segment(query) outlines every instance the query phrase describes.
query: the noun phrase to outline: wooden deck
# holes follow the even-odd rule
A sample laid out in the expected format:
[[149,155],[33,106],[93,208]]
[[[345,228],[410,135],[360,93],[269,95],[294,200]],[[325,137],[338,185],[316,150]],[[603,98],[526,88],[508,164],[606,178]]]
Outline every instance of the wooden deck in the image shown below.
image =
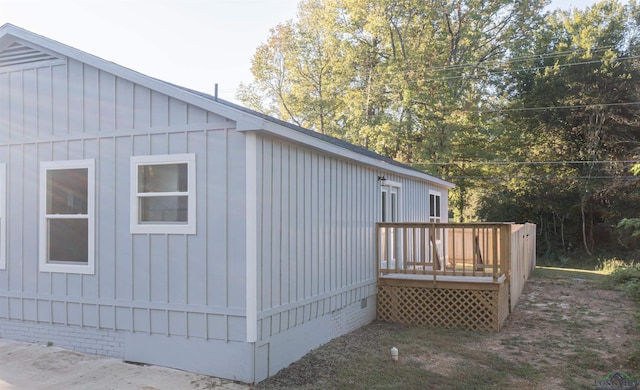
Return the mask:
[[386,321],[444,327],[456,327],[487,331],[498,331],[517,302],[525,282],[535,264],[535,224],[461,224],[379,223],[377,227],[378,301],[378,318]]

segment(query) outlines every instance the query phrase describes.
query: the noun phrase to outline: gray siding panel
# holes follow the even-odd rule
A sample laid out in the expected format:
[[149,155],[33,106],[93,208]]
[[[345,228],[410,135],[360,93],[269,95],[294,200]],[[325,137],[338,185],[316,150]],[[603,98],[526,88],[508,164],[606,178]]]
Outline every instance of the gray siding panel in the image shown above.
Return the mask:
[[115,209],[112,213],[115,211],[115,238],[114,249],[115,253],[114,276],[115,300],[133,300],[133,295],[132,287],[133,283],[132,262],[133,238],[128,229],[129,223],[129,193],[123,189],[128,188],[129,176],[130,172],[129,161],[133,146],[133,139],[130,137],[118,137],[116,140],[115,159],[116,163],[115,172],[115,183],[122,184],[116,190]]
[[206,245],[207,284],[206,297],[208,305],[223,307],[228,304],[227,269],[228,253],[226,244],[229,239],[227,235],[227,203],[228,191],[220,190],[226,181],[226,176],[228,160],[227,151],[227,131],[216,131],[207,133],[207,147],[206,164],[200,168],[200,175],[204,174],[210,191],[206,200],[207,204],[206,211],[206,228],[205,233],[207,238]]
[[83,128],[87,131],[93,132],[100,130],[100,96],[99,73],[98,69],[87,65],[83,65],[83,113],[84,119]]
[[[446,189],[434,187],[427,183],[377,170],[274,138],[263,136],[257,138],[258,190],[258,274],[258,343],[256,347],[256,381],[266,369],[272,374],[312,348],[372,320],[375,316],[376,269],[375,258],[375,224],[380,218],[381,188],[377,178],[383,175],[388,179],[400,183],[400,215],[403,220],[428,221],[429,189],[441,190],[443,201],[447,195]],[[289,341],[297,334],[305,334],[294,346]]]
[[[11,106],[11,93],[0,93],[0,118],[4,118],[5,122],[10,124]],[[0,73],[0,91],[10,91],[10,75],[7,73]],[[10,138],[10,132],[12,127],[5,125],[0,133],[0,145]]]
[[187,124],[188,123],[187,112],[187,107],[188,105],[184,102],[177,100],[173,98],[169,98],[169,125],[171,126]]
[[147,238],[143,236],[136,236],[147,249],[147,257],[144,271],[147,275],[150,286],[150,301],[160,303],[169,303],[169,290],[168,286],[169,280],[169,265],[167,259],[165,237],[158,235],[152,235]]
[[[206,256],[208,243],[206,239],[199,239],[199,240],[188,238],[186,249],[188,254],[186,258],[187,285],[186,298],[186,304],[207,305],[207,289],[208,287],[207,278],[209,258]],[[203,181],[210,183],[207,179],[208,174],[207,159],[207,132],[194,132],[187,134],[187,143],[189,151],[196,153],[196,166],[198,176],[204,178]],[[197,233],[205,238],[208,234],[206,213],[197,219]],[[196,206],[197,210],[208,210],[208,197],[200,196],[196,198],[197,203]],[[206,329],[205,315],[200,317],[202,329],[198,328],[198,334]],[[189,324],[191,330],[195,326],[190,319]],[[208,186],[209,191],[213,192],[214,188]]]
[[142,87],[138,85],[134,85],[133,94],[134,92],[134,128],[147,128],[151,127],[151,92],[148,88]]
[[160,126],[164,127],[168,126],[169,122],[169,115],[168,104],[169,98],[165,95],[151,90],[151,111],[152,115],[151,120],[151,127],[156,127]]
[[67,74],[69,86],[68,102],[69,130],[70,133],[81,133],[85,131],[84,126],[84,93],[83,89],[84,85],[84,68],[82,63],[71,60],[68,64],[68,74]]
[[320,317],[330,312],[346,307],[363,298],[363,286],[375,284],[375,277],[372,267],[367,267],[365,263],[374,261],[364,249],[359,249],[363,241],[373,243],[373,219],[357,223],[357,215],[375,214],[377,197],[371,195],[369,203],[363,202],[364,190],[359,188],[367,186],[372,193],[378,191],[375,171],[287,143],[261,136],[258,147],[258,165],[260,170],[258,219],[259,229],[258,253],[264,254],[259,259],[259,280],[258,297],[260,338],[265,340],[274,335]]
[[169,276],[168,280],[169,298],[170,303],[186,304],[187,286],[187,263],[188,259],[187,250],[187,236],[183,235],[169,235],[166,239],[166,259]]
[[[38,326],[71,325],[87,336],[115,333],[141,347],[159,339],[171,346],[198,343],[200,350],[222,345],[248,360],[246,312],[246,161],[245,134],[233,130],[234,122],[70,58],[66,63],[0,73],[0,147],[0,162],[7,166],[7,218],[10,226],[7,243],[7,270],[0,270],[0,318],[5,324],[15,320],[35,322]],[[292,354],[297,356],[306,348],[369,320],[375,300],[374,226],[379,214],[379,171],[283,141],[257,136],[257,250],[258,256],[257,295],[259,343],[255,346],[260,356],[285,359],[292,352],[283,345],[288,331],[314,330],[333,324],[334,329],[323,331]],[[38,268],[39,183],[40,165],[42,161],[93,159],[96,167],[95,275],[40,272]],[[130,156],[170,154],[189,153],[196,154],[197,234],[130,234]],[[428,185],[387,174],[388,179],[402,182],[402,214],[413,220],[428,220]],[[116,343],[114,355],[140,356],[143,351]],[[271,369],[256,366],[259,377]],[[361,309],[361,302],[370,302],[366,310]],[[446,190],[442,189],[442,200],[446,202]],[[272,368],[285,363],[275,360]]]
[[[116,140],[112,138],[100,140],[98,153],[100,161],[96,168],[97,191],[96,210],[98,217],[96,223],[96,254],[97,296],[109,299],[115,299],[115,288],[116,224],[118,213],[118,204],[116,200],[117,187],[109,183],[117,183],[116,176],[117,165],[116,160]],[[127,221],[120,220],[121,224]]]
[[38,111],[37,120],[37,128],[39,136],[46,136],[52,134],[53,116],[53,112],[51,68],[41,68],[37,70],[37,107]]
[[[8,197],[7,217],[8,223],[8,233],[15,231],[21,233],[18,235],[8,234],[7,242],[9,253],[7,259],[7,269],[9,281],[8,286],[8,290],[19,291],[22,289],[22,281],[23,263],[25,243],[22,236],[30,230],[28,226],[25,226],[25,221],[23,217],[23,211],[25,207],[24,198],[24,187],[21,183],[25,173],[23,163],[25,159],[22,154],[23,146],[12,146],[10,149],[10,154],[7,166],[7,181],[11,185]],[[15,183],[20,183],[20,186],[12,185]],[[16,166],[15,170],[10,168]]]
[[27,138],[36,138],[38,135],[37,119],[38,108],[37,103],[38,99],[37,78],[37,73],[35,69],[30,69],[22,71],[22,88],[24,89],[23,112],[23,136]]
[[[246,295],[244,287],[245,270],[242,237],[244,230],[244,196],[238,195],[244,191],[244,139],[241,133],[218,131],[186,133],[182,132],[160,137],[156,147],[162,152],[194,152],[198,155],[197,174],[203,180],[209,173],[217,178],[218,186],[199,186],[199,205],[212,206],[213,214],[223,218],[200,218],[201,234],[195,236],[173,235],[131,235],[128,228],[129,210],[129,157],[134,149],[150,154],[151,136],[142,136],[50,142],[10,146],[9,155],[1,154],[9,167],[10,197],[9,219],[14,233],[10,235],[10,255],[7,270],[1,272],[5,291],[16,292],[6,300],[6,316],[19,319],[36,317],[40,321],[83,326],[97,326],[122,330],[151,330],[150,318],[160,316],[165,312],[168,335],[188,336],[189,328],[198,337],[205,337],[207,326],[205,313],[219,312],[224,324],[233,323],[235,330],[224,329],[225,338],[242,338],[245,326],[237,327],[244,317],[230,314],[243,312]],[[37,180],[21,180],[25,178],[38,178],[40,161],[78,159],[97,159],[96,275],[85,275],[37,272],[37,235],[27,233],[38,229],[38,210],[25,204],[37,204],[38,197]],[[222,170],[215,160],[207,167],[208,138],[222,150],[235,149],[236,153],[221,153],[225,166],[234,166],[227,172]],[[203,255],[210,246],[207,232],[217,232],[219,246],[213,245],[210,252],[219,254],[206,261]],[[171,304],[176,310],[150,309],[148,304]],[[209,269],[218,274],[218,283],[208,283],[206,277]],[[208,194],[214,195],[224,194],[223,202],[209,200]],[[33,296],[26,301],[18,297],[25,294]],[[209,289],[211,298],[209,304],[204,289]],[[198,306],[187,308],[190,301]],[[157,324],[154,329],[163,328],[163,324]],[[219,334],[218,325],[213,330]]]
[[[227,163],[226,180],[227,203],[226,212],[228,216],[227,223],[227,258],[228,264],[227,269],[229,281],[227,286],[228,298],[227,305],[231,308],[244,309],[246,304],[246,245],[244,245],[246,228],[246,203],[245,174],[246,170],[245,147],[245,135],[234,131],[229,131],[227,144],[230,152],[227,157],[231,163]],[[245,324],[241,328],[246,329]],[[243,337],[246,336],[246,330]]]
[[[53,113],[52,126],[53,134],[58,135],[63,135],[68,133],[68,105],[63,103],[67,102],[68,90],[69,92],[66,74],[67,68],[65,65],[51,67],[52,77],[51,81],[52,89],[52,93],[51,97],[52,101]],[[58,102],[64,102],[61,104]]]
[[[150,248],[156,248],[153,243],[154,235],[149,238],[142,236],[134,235],[132,246],[132,278],[135,282],[133,284],[133,301],[150,301],[150,288],[149,290],[150,279],[154,279],[155,275],[165,268],[163,264],[156,264],[154,268],[150,266]],[[161,280],[162,285],[166,287],[166,280]],[[159,247],[157,251],[163,252],[163,248]],[[151,291],[153,291],[153,283],[151,283]],[[156,257],[161,258],[161,256],[155,256]],[[158,244],[161,245],[160,241]]]
[[99,71],[98,76],[98,83],[99,93],[98,97],[99,117],[99,129],[105,131],[112,131],[116,129],[116,77],[109,73],[103,71]]
[[132,129],[134,126],[134,84],[120,78],[116,78],[116,98],[115,102],[116,112],[116,129]]
[[11,99],[9,103],[10,110],[9,113],[9,132],[10,136],[15,136],[22,137],[24,133],[23,118],[24,108],[23,110],[24,99],[22,95],[22,90],[23,86],[22,81],[23,72],[11,72],[9,75],[9,88],[11,96],[20,96],[20,99]]

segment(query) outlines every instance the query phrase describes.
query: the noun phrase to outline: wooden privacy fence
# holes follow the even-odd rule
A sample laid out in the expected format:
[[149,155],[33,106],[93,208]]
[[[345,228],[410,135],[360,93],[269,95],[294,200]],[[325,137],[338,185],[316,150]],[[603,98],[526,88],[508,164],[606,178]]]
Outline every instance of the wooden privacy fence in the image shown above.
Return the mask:
[[535,224],[518,225],[507,223],[377,223],[378,317],[388,321],[497,331],[519,299],[523,286],[535,264]]
[[536,256],[536,225],[528,223],[523,225],[512,225],[511,238],[511,273],[509,278],[511,309],[512,311],[518,301],[524,287],[525,282],[529,278],[531,271],[535,268]]

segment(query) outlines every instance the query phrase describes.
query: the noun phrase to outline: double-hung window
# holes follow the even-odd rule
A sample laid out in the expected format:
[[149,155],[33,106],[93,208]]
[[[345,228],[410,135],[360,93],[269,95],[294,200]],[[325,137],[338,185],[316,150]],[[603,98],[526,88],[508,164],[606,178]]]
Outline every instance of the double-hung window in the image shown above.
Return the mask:
[[196,227],[195,166],[195,154],[176,154],[174,155],[139,156],[131,157],[131,206],[130,227],[132,233],[196,234]]
[[437,223],[441,222],[441,193],[434,191],[430,191],[429,196],[429,202],[430,222]]
[[40,169],[40,265],[40,271],[93,274],[95,269],[94,259],[95,199],[95,165],[94,160],[71,160],[67,161],[58,161],[42,162]]

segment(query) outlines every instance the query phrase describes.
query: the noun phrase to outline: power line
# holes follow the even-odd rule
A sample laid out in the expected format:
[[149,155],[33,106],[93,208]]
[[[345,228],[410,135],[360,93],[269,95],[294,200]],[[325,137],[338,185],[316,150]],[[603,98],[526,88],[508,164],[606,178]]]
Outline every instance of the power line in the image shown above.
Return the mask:
[[556,109],[567,109],[586,108],[607,107],[622,106],[639,105],[640,101],[633,102],[607,103],[581,104],[581,105],[548,106],[544,107],[531,107],[513,108],[509,108],[493,110],[479,111],[481,110],[463,111],[464,112],[476,112],[480,113],[485,112],[487,113],[492,112],[531,111],[547,110]]
[[515,175],[493,176],[479,176],[470,175],[468,176],[446,176],[444,180],[461,179],[482,179],[487,180],[502,179],[506,180],[517,179],[604,179],[608,180],[613,179],[619,179],[636,180],[640,181],[640,176],[571,176],[545,175]]
[[[497,66],[508,64],[515,62],[521,62],[533,60],[555,59],[580,54],[604,52],[611,49],[615,49],[615,46],[605,46],[589,49],[575,49],[556,52],[553,53],[533,54],[525,56],[509,58],[504,60],[490,60],[483,63],[488,64],[494,63]],[[445,71],[476,67],[479,63],[467,63],[451,65],[445,65],[437,67],[431,67],[426,69],[433,71]],[[626,49],[631,49],[640,47],[640,45],[629,45]],[[620,57],[624,59],[629,57]]]
[[632,102],[606,103],[580,104],[576,105],[547,106],[531,107],[509,108],[504,108],[480,110],[455,110],[444,112],[441,115],[449,115],[453,113],[491,114],[494,113],[520,112],[533,111],[559,110],[572,109],[596,108],[613,107],[619,107],[640,105],[640,101],[634,101]]
[[567,161],[467,161],[445,162],[421,162],[411,163],[411,165],[436,165],[440,166],[453,165],[560,165],[583,164],[611,164],[616,163],[635,164],[640,163],[640,160],[588,160],[584,161],[576,160],[569,160]]
[[[494,75],[508,73],[531,71],[540,70],[550,68],[563,68],[582,65],[590,65],[604,62],[606,60],[597,60],[585,61],[562,64],[557,64],[518,69],[500,69],[492,70],[488,69],[484,72],[475,76],[475,77]],[[429,78],[421,80],[426,82],[431,81],[445,81],[458,79],[469,78],[471,75],[460,74],[462,75],[450,76],[446,76],[435,78]],[[640,58],[640,56],[630,56],[628,57],[620,57],[613,60],[613,62],[616,62],[628,60],[634,60]],[[477,63],[475,66],[479,68],[487,68]],[[400,72],[404,73],[407,71],[402,71]]]

